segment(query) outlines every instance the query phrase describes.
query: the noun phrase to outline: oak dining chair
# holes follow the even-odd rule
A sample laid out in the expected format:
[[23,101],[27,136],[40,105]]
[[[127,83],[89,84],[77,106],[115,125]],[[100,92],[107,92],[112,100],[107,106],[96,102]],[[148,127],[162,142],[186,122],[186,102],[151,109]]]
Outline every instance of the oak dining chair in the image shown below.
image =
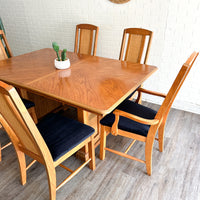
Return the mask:
[[[15,88],[0,81],[0,122],[10,138],[16,151],[20,168],[22,185],[26,184],[26,171],[37,161],[45,166],[48,179],[50,200],[56,200],[56,191],[60,188],[80,171],[88,162],[90,169],[95,170],[95,164],[94,141],[93,137],[94,129],[91,127],[74,120],[68,118],[58,113],[52,113],[48,114],[43,118],[36,125],[30,116]],[[85,145],[88,145],[89,151],[89,158],[79,167],[75,170],[70,169],[62,164],[60,164]],[[72,173],[66,178],[56,187],[56,173],[55,168],[59,166]],[[34,160],[27,166],[26,165],[25,154]]]
[[0,60],[3,60],[8,58],[8,56],[6,50],[6,48],[9,54],[11,58],[13,55],[12,53],[6,37],[3,30],[0,30],[0,39],[1,37],[0,44]]
[[[132,62],[135,63],[146,64],[147,62],[148,57],[152,39],[153,33],[152,31],[146,29],[138,28],[126,28],[128,29],[124,29],[121,47],[120,53],[119,60]],[[138,96],[136,100],[137,102],[141,103],[141,92],[138,91]],[[136,92],[133,92],[129,97],[129,98],[133,98],[133,94]]]
[[75,43],[74,52],[77,53],[89,55],[91,55],[95,56],[96,54],[97,44],[99,28],[97,26],[90,24],[79,24],[76,26]]
[[[13,55],[9,45],[6,37],[3,31],[4,30],[0,30],[0,38],[1,36],[0,45],[0,61],[6,59],[8,59],[8,56],[6,50],[7,50],[10,57],[14,56]],[[35,122],[36,124],[37,122],[37,118],[35,110],[35,106],[34,102],[31,101],[26,99],[22,99],[24,104],[25,104],[25,106],[28,110],[31,116]],[[9,142],[8,143],[2,146],[1,145],[0,143],[0,162],[2,159],[2,153],[1,151],[12,144],[13,143]],[[0,126],[1,128],[1,124]]]
[[[159,144],[159,151],[162,152],[164,144],[164,132],[165,126],[169,111],[176,96],[182,85],[192,66],[198,55],[198,53],[194,52],[183,65],[179,72],[170,89],[167,95],[160,93],[147,90],[142,88],[138,88],[139,91],[152,95],[154,95],[165,98],[158,112],[128,99],[118,106],[116,110],[111,113],[107,115],[100,121],[101,125],[101,130],[100,153],[100,158],[102,161],[105,157],[105,151],[109,151],[111,152],[130,159],[138,161],[142,163],[146,164],[147,175],[151,175],[152,171],[152,152],[154,140],[157,140]],[[134,139],[124,153],[107,147],[106,146],[106,136],[110,133],[115,136],[119,135],[124,137]],[[128,152],[136,140],[140,141],[145,142],[145,160],[139,159],[128,154]],[[158,129],[158,138],[155,137]]]
[[[0,30],[1,30],[5,33],[3,34],[7,34],[5,32],[5,30],[2,19],[1,18],[0,16]],[[5,48],[6,52],[8,56],[9,57],[10,57],[9,53],[6,47]],[[1,35],[0,34],[0,39],[3,43],[3,39]]]
[[121,60],[128,61],[135,63],[146,64],[148,57],[151,43],[153,34],[153,32],[149,30],[140,28],[126,28],[128,29],[124,29],[124,30],[121,47],[119,59]]

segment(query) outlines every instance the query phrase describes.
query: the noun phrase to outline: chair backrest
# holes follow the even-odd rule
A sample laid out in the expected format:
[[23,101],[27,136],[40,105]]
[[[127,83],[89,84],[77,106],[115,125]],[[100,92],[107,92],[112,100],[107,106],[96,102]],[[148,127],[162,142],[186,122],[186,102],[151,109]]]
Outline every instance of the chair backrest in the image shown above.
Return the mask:
[[8,56],[6,52],[6,48],[10,56],[12,56],[12,53],[7,40],[5,35],[3,31],[4,30],[0,30],[0,36],[1,36],[0,38],[2,38],[0,41],[0,60],[3,60],[8,58]]
[[195,52],[194,51],[191,55],[183,65],[179,72],[170,89],[166,97],[157,113],[156,118],[158,119],[166,118],[169,112],[173,102],[174,102],[175,98],[177,95],[183,83],[195,61],[199,53]]
[[[119,59],[120,60],[128,61],[136,63],[146,64],[148,56],[152,38],[153,32],[145,29],[137,28],[126,28],[128,29],[124,29],[124,31],[122,41],[120,54]],[[146,47],[146,52],[144,55],[144,50]],[[144,56],[144,60],[143,62],[141,61]],[[128,39],[127,41],[127,37],[128,35]]]
[[98,35],[99,28],[96,26],[89,24],[80,24],[76,26],[75,43],[75,45],[74,52],[77,53],[91,55],[95,56],[96,54],[97,43]]
[[5,83],[0,81],[0,122],[3,126],[11,139],[12,143],[23,149],[28,155],[32,154],[36,155],[42,163],[47,155],[49,159],[51,159],[51,155],[48,148],[35,124],[32,119],[24,105],[17,92],[15,88]]

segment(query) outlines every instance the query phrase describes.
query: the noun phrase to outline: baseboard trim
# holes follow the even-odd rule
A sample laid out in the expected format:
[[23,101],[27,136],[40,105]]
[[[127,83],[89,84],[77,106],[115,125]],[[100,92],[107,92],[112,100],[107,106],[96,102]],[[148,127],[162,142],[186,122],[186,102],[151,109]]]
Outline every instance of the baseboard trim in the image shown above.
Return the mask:
[[[172,108],[179,109],[177,110],[182,110],[188,112],[194,113],[196,114],[200,114],[200,105],[189,102],[187,102],[180,100],[175,100],[172,106]],[[156,101],[149,99],[147,99],[143,100],[149,103],[153,103],[159,105],[161,105],[162,102],[160,101]]]

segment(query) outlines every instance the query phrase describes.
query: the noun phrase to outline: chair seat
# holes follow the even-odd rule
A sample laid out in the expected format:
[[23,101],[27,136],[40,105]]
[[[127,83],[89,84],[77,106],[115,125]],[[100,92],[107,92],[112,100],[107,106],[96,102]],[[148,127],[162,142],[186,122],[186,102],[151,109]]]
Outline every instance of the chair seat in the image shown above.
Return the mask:
[[[154,119],[155,116],[157,112],[156,111],[144,106],[140,104],[138,104],[130,100],[126,100],[122,102],[117,108],[118,109],[128,113],[133,114],[140,117],[148,119]],[[150,127],[149,125],[142,124],[127,118],[120,116],[118,127],[119,129],[147,137],[148,131]],[[112,113],[111,113],[102,118],[100,122],[102,125],[111,127],[113,124],[115,119],[115,115]]]
[[95,130],[91,127],[81,123],[72,119],[69,119],[66,117],[56,113],[50,113],[41,120],[37,125],[38,128],[50,151],[53,159],[55,161],[86,139],[93,134]]
[[26,108],[28,109],[35,106],[34,102],[31,101],[26,99],[22,99],[23,102]]

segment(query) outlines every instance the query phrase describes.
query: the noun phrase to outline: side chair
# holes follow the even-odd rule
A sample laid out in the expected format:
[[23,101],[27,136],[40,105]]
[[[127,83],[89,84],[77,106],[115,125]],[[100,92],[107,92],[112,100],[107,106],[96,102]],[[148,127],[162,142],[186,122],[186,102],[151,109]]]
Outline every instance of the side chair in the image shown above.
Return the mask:
[[[0,39],[1,37],[0,44],[0,61],[6,59],[8,59],[8,56],[6,50],[7,50],[10,57],[14,56],[13,55],[9,45],[6,37],[3,31],[4,30],[0,30]],[[37,118],[35,110],[35,106],[34,102],[31,101],[26,99],[24,99],[22,100],[25,105],[26,108],[28,109],[29,113],[33,119],[36,124],[37,122]],[[11,142],[10,142],[5,145],[1,147],[1,143],[0,145],[0,161],[2,160],[2,156],[1,155],[2,155],[1,151],[12,144]],[[1,128],[1,124],[0,126]]]
[[[164,144],[164,131],[166,122],[170,109],[175,98],[181,87],[191,68],[199,53],[194,52],[183,65],[179,72],[170,89],[167,95],[160,93],[147,90],[142,88],[138,88],[139,91],[152,95],[154,95],[165,98],[161,106],[157,112],[149,108],[130,100],[126,100],[121,104],[111,113],[102,118],[100,122],[101,124],[101,130],[100,153],[100,158],[102,161],[105,157],[105,151],[109,151],[111,152],[130,159],[138,161],[142,163],[146,164],[147,175],[151,175],[152,171],[152,152],[154,140],[157,140],[159,144],[159,151],[162,152]],[[110,148],[106,147],[106,136],[110,133],[115,136],[119,135],[124,137],[133,139],[133,140],[125,152],[120,152]],[[145,142],[145,160],[142,160],[127,154],[129,150],[137,139],[140,141]],[[155,137],[158,130],[158,138]]]
[[1,37],[0,44],[0,60],[3,60],[8,58],[8,56],[6,52],[6,48],[11,58],[13,55],[9,45],[6,37],[3,30],[0,30],[0,39]]
[[95,56],[96,54],[97,44],[99,28],[97,26],[89,24],[79,24],[76,26],[75,43],[74,52],[77,53],[89,55],[91,55]]
[[[40,120],[36,125],[28,113],[15,88],[0,81],[0,122],[8,134],[16,151],[20,168],[22,185],[26,184],[26,171],[37,161],[44,165],[46,169],[48,179],[50,200],[56,200],[56,191],[60,188],[80,171],[88,162],[90,169],[95,170],[95,161],[94,142],[93,137],[94,129],[89,126],[68,118],[58,113],[50,113]],[[89,151],[89,158],[79,167],[75,170],[72,170],[62,164],[60,164],[85,145],[88,145]],[[59,166],[72,173],[66,178],[56,187],[56,174],[55,167]],[[25,154],[32,158],[33,160],[27,167],[26,165]]]
[[[124,30],[121,47],[119,58],[119,60],[132,62],[135,63],[146,64],[147,62],[148,57],[152,39],[153,33],[152,31],[146,29],[138,28],[126,28],[128,29],[124,29]],[[138,91],[138,96],[136,100],[137,102],[141,103],[141,93],[142,92]],[[134,92],[128,97],[131,98],[132,98],[135,92]]]

